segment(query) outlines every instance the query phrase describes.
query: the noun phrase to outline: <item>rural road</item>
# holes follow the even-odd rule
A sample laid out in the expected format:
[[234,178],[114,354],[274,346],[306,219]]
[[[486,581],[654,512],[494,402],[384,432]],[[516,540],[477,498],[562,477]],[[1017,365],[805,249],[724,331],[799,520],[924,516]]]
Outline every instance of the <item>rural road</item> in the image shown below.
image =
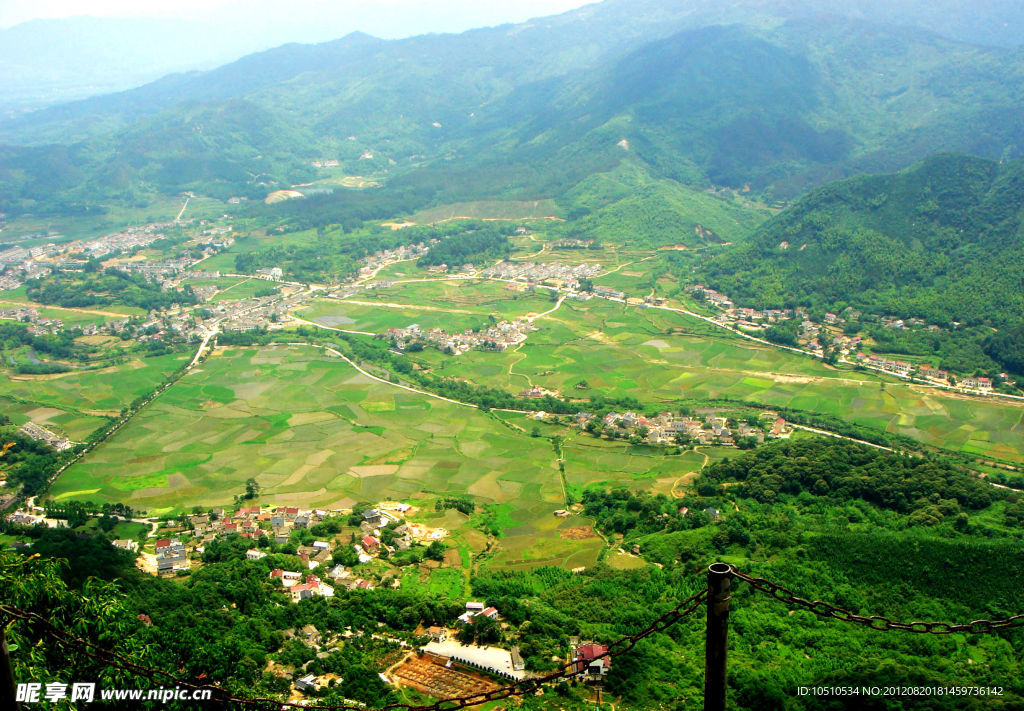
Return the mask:
[[328,330],[351,334],[371,336],[375,336],[376,334],[369,332],[343,329],[327,326],[295,316],[294,314],[289,314],[290,318],[301,323]]

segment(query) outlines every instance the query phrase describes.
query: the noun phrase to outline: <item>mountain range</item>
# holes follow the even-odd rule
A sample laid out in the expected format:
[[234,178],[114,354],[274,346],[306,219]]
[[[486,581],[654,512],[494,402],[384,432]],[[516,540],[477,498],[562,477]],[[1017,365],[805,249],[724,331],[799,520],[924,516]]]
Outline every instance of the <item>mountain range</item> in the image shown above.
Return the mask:
[[611,170],[628,157],[656,176],[696,187],[727,186],[786,201],[816,185],[860,172],[900,169],[936,151],[958,151],[998,160],[1021,156],[1024,54],[1010,46],[1024,27],[1024,14],[1016,3],[998,1],[977,12],[952,3],[816,2],[607,0],[562,15],[455,35],[430,35],[391,41],[355,34],[324,44],[286,46],[252,55],[214,70],[171,75],[137,89],[56,106],[0,123],[0,209],[10,213],[60,211],[111,200],[143,203],[157,194],[193,190],[224,197],[235,193],[252,197],[314,178],[313,159],[338,159],[349,173],[376,173],[393,186],[415,186],[423,204],[478,197],[555,198],[589,176]]

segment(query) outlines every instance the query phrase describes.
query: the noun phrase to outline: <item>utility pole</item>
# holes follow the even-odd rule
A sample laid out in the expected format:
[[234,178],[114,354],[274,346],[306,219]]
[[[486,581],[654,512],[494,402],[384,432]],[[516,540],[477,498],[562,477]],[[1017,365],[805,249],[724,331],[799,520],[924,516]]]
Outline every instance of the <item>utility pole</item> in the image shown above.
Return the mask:
[[704,711],[724,711],[726,692],[726,676],[728,621],[730,608],[732,569],[725,563],[717,562],[708,567],[708,587],[706,639]]

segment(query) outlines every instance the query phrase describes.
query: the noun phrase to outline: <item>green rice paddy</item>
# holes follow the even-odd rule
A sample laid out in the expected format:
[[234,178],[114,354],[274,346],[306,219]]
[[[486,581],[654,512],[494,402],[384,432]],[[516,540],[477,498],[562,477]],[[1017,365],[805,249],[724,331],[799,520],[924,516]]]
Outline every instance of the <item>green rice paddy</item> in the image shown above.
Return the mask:
[[18,425],[30,420],[45,426],[55,426],[73,440],[80,441],[107,422],[105,418],[117,415],[121,409],[137,398],[150,392],[170,374],[187,362],[189,356],[182,353],[143,359],[135,359],[121,365],[89,371],[76,371],[53,375],[16,375],[9,372],[0,373],[0,409]]

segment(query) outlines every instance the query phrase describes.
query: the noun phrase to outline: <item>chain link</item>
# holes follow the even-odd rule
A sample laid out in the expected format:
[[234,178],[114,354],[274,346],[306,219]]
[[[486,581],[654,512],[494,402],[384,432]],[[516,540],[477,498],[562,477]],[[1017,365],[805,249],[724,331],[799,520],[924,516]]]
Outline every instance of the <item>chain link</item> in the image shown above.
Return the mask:
[[804,607],[817,616],[860,624],[875,630],[884,631],[896,630],[915,633],[943,635],[959,632],[982,634],[1009,628],[1024,626],[1024,614],[998,620],[975,620],[969,623],[961,624],[932,621],[919,621],[907,622],[895,621],[883,616],[863,616],[830,603],[819,600],[811,601],[798,596],[790,589],[765,579],[752,576],[739,571],[735,566],[730,566],[733,577],[748,583],[755,589],[787,605]]

